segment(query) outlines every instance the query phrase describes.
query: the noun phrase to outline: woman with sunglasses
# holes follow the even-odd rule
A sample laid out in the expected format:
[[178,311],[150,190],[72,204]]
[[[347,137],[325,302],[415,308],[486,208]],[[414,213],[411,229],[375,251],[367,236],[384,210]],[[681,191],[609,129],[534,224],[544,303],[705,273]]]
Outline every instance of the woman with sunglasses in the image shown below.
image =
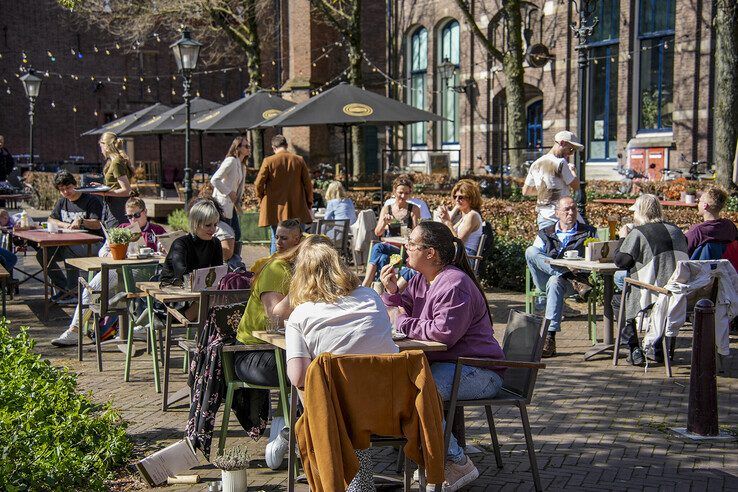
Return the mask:
[[[426,353],[439,392],[444,400],[450,399],[457,357],[475,357],[503,360],[504,354],[494,335],[491,316],[484,293],[469,265],[463,244],[459,238],[453,236],[449,228],[438,222],[422,222],[411,232],[407,245],[407,265],[418,272],[401,293],[398,287],[398,275],[391,264],[381,270],[381,280],[387,291],[381,296],[386,306],[400,308],[396,329],[414,339],[439,341],[447,345],[447,351]],[[462,365],[462,375],[458,399],[478,399],[495,397],[502,385],[502,371]],[[444,490],[454,491],[476,479],[479,472],[452,435],[446,457]]]
[[450,212],[446,206],[442,205],[437,210],[440,221],[448,227],[464,244],[467,255],[476,256],[483,230],[483,222],[480,212],[482,201],[479,187],[476,182],[468,179],[461,179],[453,188],[451,194],[455,204]]
[[225,158],[211,178],[210,182],[214,188],[212,198],[218,204],[223,212],[224,221],[233,228],[236,242],[240,241],[241,235],[239,217],[241,210],[241,198],[243,194],[245,173],[243,167],[251,153],[251,149],[245,135],[234,138]]
[[[159,246],[157,236],[167,233],[162,226],[153,223],[148,219],[145,204],[141,198],[133,197],[126,202],[125,209],[125,216],[129,221],[121,223],[118,227],[130,228],[138,226],[147,247],[157,251]],[[75,307],[69,327],[62,335],[51,342],[53,346],[62,347],[77,345],[77,333],[79,329],[79,309]],[[109,271],[109,288],[114,290],[118,282],[118,271],[114,269]],[[101,273],[98,272],[89,283],[92,290],[99,290],[101,286]],[[147,280],[147,271],[133,269],[134,280],[139,281]],[[97,255],[103,257],[110,256],[110,249],[107,240]],[[134,332],[134,338],[140,338],[145,337],[145,327],[135,327]],[[88,305],[90,301],[90,292],[84,290],[82,294],[82,305]],[[137,278],[139,271],[143,277]]]

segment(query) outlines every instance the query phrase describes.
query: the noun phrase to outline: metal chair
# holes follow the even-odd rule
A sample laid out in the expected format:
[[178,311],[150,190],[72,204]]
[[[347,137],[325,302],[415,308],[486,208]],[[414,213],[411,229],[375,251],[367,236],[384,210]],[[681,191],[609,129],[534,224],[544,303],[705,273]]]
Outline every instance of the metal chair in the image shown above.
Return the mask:
[[474,273],[478,278],[479,274],[479,268],[484,259],[484,255],[485,251],[492,247],[494,240],[494,232],[491,225],[488,221],[484,221],[482,226],[483,228],[483,233],[480,239],[479,246],[478,244],[476,255],[468,256]]
[[349,258],[349,253],[348,249],[350,232],[349,223],[349,219],[319,219],[316,224],[314,233],[326,235],[331,238],[334,243],[335,247],[348,262]]
[[[519,408],[533,478],[536,490],[542,490],[527,411],[527,406],[531,400],[537,377],[538,370],[547,367],[540,362],[545,337],[548,330],[549,320],[511,309],[502,344],[506,359],[503,361],[479,358],[461,357],[457,358],[451,395],[448,406],[444,439],[445,448],[448,448],[457,407],[463,408],[471,406],[483,406],[485,409],[497,466],[502,467],[500,448],[494,424],[492,406],[515,406]],[[487,399],[471,400],[459,400],[458,395],[462,365],[486,368],[502,367],[506,368],[502,389],[495,397]]]
[[175,327],[185,329],[184,338],[177,338],[177,347],[182,349],[187,356],[194,348],[193,341],[206,321],[211,308],[235,303],[246,302],[250,294],[250,289],[224,291],[214,290],[207,290],[200,293],[197,319],[193,321],[189,320],[179,311],[171,306],[166,306],[167,313],[164,338],[164,353],[163,357],[164,368],[162,404],[162,411],[167,411],[169,405],[186,397],[189,393],[189,388],[185,387],[182,391],[175,393],[170,402],[169,393],[169,378],[171,349],[174,342],[172,332],[174,319],[179,324]]

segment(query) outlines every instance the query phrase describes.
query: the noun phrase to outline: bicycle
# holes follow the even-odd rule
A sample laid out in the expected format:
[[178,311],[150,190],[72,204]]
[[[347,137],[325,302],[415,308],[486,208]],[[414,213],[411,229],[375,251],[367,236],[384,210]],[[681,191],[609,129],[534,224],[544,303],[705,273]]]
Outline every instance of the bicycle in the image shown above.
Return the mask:
[[618,174],[622,175],[623,179],[622,183],[618,188],[618,193],[621,195],[631,195],[633,188],[633,180],[641,180],[648,179],[648,176],[637,171],[636,170],[619,166],[617,169]]

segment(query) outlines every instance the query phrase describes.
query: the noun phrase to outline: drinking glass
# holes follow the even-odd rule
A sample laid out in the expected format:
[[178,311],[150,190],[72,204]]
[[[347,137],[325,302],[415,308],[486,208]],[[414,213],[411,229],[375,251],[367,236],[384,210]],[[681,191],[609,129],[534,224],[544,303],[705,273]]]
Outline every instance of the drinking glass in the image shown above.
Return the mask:
[[272,315],[267,318],[267,322],[266,331],[269,333],[279,333],[281,330],[281,325],[282,321],[280,316]]

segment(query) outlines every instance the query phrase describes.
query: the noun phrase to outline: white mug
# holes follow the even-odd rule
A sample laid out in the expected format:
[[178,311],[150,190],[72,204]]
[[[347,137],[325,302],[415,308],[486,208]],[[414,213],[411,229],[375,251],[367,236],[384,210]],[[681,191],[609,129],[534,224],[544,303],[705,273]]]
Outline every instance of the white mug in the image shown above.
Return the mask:
[[51,233],[55,233],[58,231],[58,227],[56,223],[50,222],[48,222],[47,227],[48,232]]
[[579,257],[578,251],[574,250],[569,250],[571,251],[565,251],[564,254],[564,259],[574,259]]

